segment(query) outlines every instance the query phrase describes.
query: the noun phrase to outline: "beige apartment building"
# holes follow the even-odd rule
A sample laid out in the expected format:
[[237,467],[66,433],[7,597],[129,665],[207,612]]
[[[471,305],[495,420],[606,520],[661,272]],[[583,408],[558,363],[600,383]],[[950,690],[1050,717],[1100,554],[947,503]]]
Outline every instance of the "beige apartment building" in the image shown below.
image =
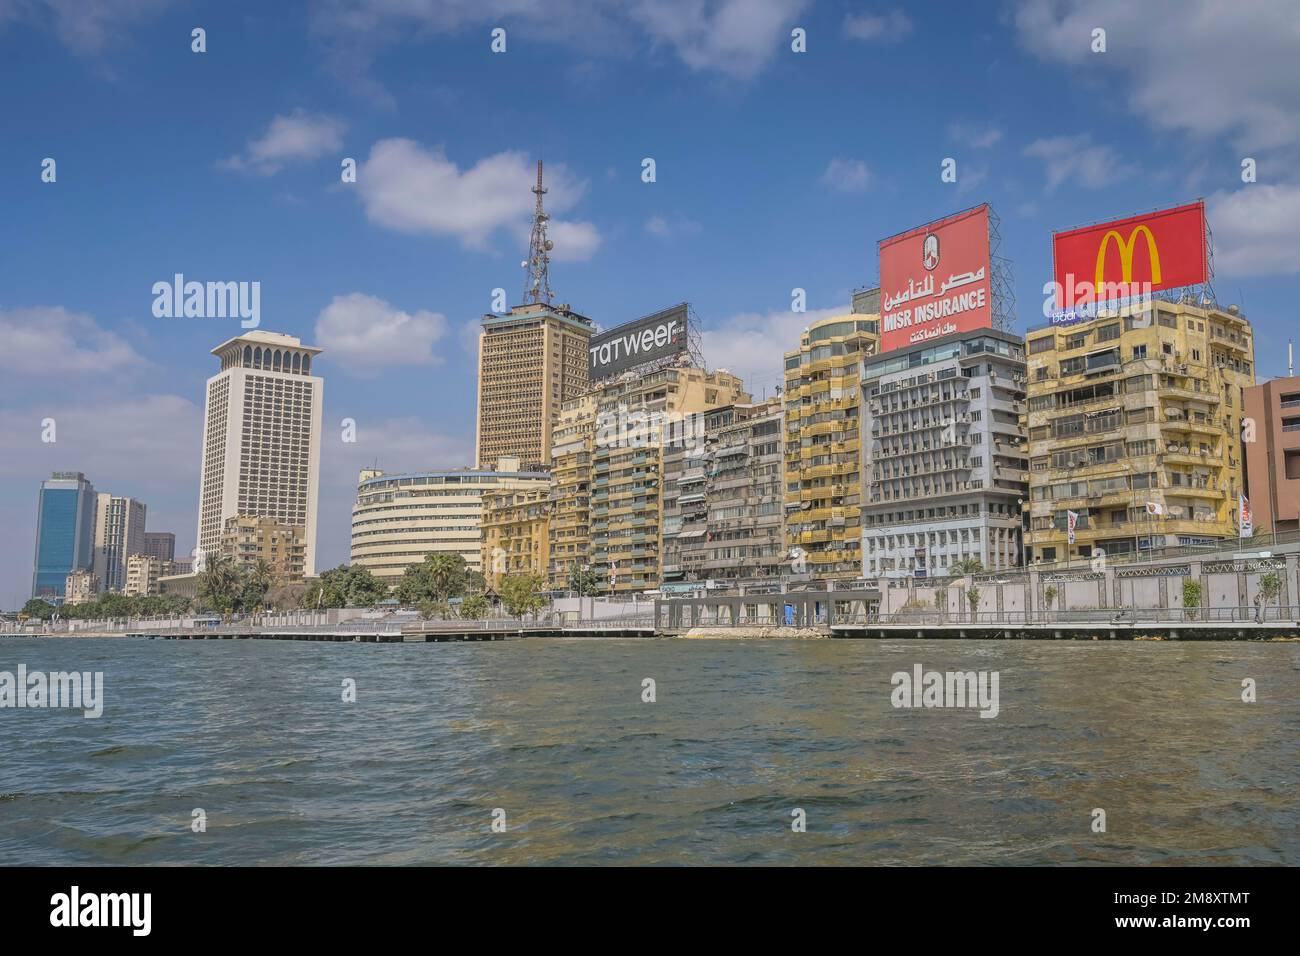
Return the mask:
[[722,369],[712,372],[684,365],[663,368],[644,374],[629,372],[598,386],[594,391],[597,414],[590,488],[591,566],[600,577],[607,593],[637,592],[658,587],[661,581],[662,483],[664,446],[675,444],[691,444],[704,439],[704,413],[723,406],[751,401],[740,378]]
[[161,594],[161,579],[166,576],[171,576],[177,573],[174,562],[162,559],[152,554],[140,553],[128,556],[124,592],[127,596],[149,596]]
[[481,564],[484,579],[493,590],[499,591],[503,580],[509,576],[529,574],[545,577],[548,571],[549,557],[549,529],[552,500],[550,487],[537,487],[524,490],[506,490],[486,494],[483,499]]
[[664,449],[663,589],[689,589],[694,585],[762,579],[777,581],[788,568],[783,527],[783,458],[784,408],[779,397],[755,404],[738,404],[706,413],[704,442]]
[[311,374],[313,361],[323,350],[302,344],[297,337],[258,330],[231,338],[211,351],[220,361],[220,372],[207,381],[197,539],[201,552],[217,553],[227,520],[237,515],[262,517],[303,528],[305,575],[315,576],[316,528],[323,392],[323,379]]
[[363,470],[360,474],[357,498],[353,508],[351,539],[351,563],[368,568],[377,579],[393,585],[403,575],[407,567],[420,563],[430,553],[459,553],[473,571],[482,572],[482,521],[485,496],[503,492],[549,491],[550,475],[545,472],[519,470],[519,459],[505,458],[498,461],[498,470],[464,469],[391,475],[377,470]]
[[[1202,308],[1187,302],[1156,302],[1106,311],[1087,321],[1032,330],[1027,335],[1029,477],[1028,526],[1025,536],[1027,562],[1053,562],[1094,556],[1098,549],[1109,555],[1204,544],[1237,536],[1239,494],[1244,490],[1241,435],[1246,390],[1254,384],[1255,366],[1251,326],[1237,309]],[[1069,542],[1068,522],[1075,521],[1074,543]]]
[[100,596],[100,580],[94,572],[89,570],[77,570],[68,575],[65,582],[64,603],[71,605],[93,602]]
[[516,457],[529,469],[549,464],[555,420],[563,403],[588,392],[589,366],[588,344],[594,329],[592,320],[571,310],[569,306],[532,303],[513,307],[508,314],[485,314],[481,322],[478,376],[479,388],[476,429],[476,461],[479,468],[488,468],[500,457]]
[[855,313],[814,322],[801,335],[799,348],[785,353],[785,493],[784,498],[786,547],[800,559],[792,567],[804,566],[812,578],[850,580],[862,576],[861,515],[862,463],[860,425],[860,371],[862,359],[878,354],[879,317]]
[[231,558],[238,568],[251,568],[260,560],[266,562],[275,572],[280,585],[301,582],[305,574],[305,538],[302,526],[289,524],[264,517],[237,515],[227,519],[224,526],[219,548],[221,554]]
[[1293,532],[1300,530],[1300,376],[1272,380],[1246,389],[1246,413],[1250,425],[1242,431],[1245,444],[1246,481],[1256,533]]
[[548,530],[548,586],[553,590],[567,589],[572,570],[589,565],[591,540],[590,517],[590,487],[595,436],[596,398],[589,393],[561,405],[553,434],[551,453],[551,506]]

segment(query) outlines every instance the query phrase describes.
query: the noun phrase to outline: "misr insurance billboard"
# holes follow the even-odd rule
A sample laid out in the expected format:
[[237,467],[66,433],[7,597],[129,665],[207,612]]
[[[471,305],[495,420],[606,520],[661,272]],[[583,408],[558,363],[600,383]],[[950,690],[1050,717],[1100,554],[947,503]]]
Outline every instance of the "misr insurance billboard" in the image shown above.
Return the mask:
[[1206,221],[1203,200],[1173,208],[1053,234],[1054,275],[1058,307],[1064,309],[1092,302],[1131,298],[1166,289],[1200,284],[1207,281]]
[[683,303],[652,315],[621,325],[592,337],[589,346],[589,377],[593,382],[615,376],[626,370],[683,352],[687,350],[688,305]]
[[993,318],[988,204],[982,205],[881,241],[879,245],[881,296],[881,353],[920,343],[951,333],[992,326]]

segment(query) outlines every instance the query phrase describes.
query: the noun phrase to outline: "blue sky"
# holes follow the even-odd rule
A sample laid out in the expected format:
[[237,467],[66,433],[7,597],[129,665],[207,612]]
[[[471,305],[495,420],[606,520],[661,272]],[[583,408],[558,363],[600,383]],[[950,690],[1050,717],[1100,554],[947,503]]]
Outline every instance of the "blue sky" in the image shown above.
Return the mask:
[[[0,443],[0,519],[8,540],[0,558],[0,605],[20,604],[30,585],[37,485],[54,468],[84,470],[98,489],[146,500],[151,530],[175,530],[182,551],[193,546],[203,383],[216,369],[208,349],[239,331],[236,319],[155,319],[151,286],[181,271],[188,279],[260,281],[262,326],[326,348],[317,369],[326,379],[318,564],[344,562],[357,468],[422,469],[469,464],[473,448],[475,326],[497,286],[519,299],[535,158],[548,162],[556,296],[606,327],[687,299],[702,321],[708,362],[743,374],[758,394],[779,382],[780,355],[811,317],[846,310],[851,289],[875,282],[878,239],[985,200],[1002,216],[1003,254],[1013,261],[1021,327],[1040,320],[1052,230],[1203,197],[1209,202],[1219,301],[1241,303],[1258,331],[1260,377],[1283,374],[1300,270],[1300,36],[1295,4],[1030,0],[995,3],[846,3],[833,0],[450,0],[338,0],[322,4],[0,0],[0,236]],[[789,312],[794,287],[807,289],[809,315]],[[343,157],[358,162],[358,183],[339,182]],[[940,162],[957,159],[957,183],[940,182]],[[358,442],[341,442],[342,418],[357,420]],[[1256,159],[1258,182],[1241,182],[1242,158]],[[506,29],[506,53],[490,52],[492,28]],[[206,29],[207,53],[191,52],[192,28]],[[41,443],[41,420],[56,419],[57,442]],[[43,158],[57,160],[57,182],[41,182]],[[1107,30],[1104,54],[1089,50],[1094,27]],[[642,158],[655,159],[657,182],[641,182]],[[807,53],[791,51],[793,28],[806,30]]]

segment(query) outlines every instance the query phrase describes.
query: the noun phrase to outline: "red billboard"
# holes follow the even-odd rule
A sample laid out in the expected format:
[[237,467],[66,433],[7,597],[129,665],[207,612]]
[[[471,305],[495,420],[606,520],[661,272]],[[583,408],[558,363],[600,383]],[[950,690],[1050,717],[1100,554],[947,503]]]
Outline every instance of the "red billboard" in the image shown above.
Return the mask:
[[879,245],[881,294],[881,353],[917,344],[952,333],[993,326],[990,249],[989,206],[985,204],[881,241]]
[[1206,233],[1204,203],[1199,201],[1183,206],[1053,234],[1054,275],[1058,307],[1069,308],[1079,304],[1135,297],[1162,290],[1207,282]]

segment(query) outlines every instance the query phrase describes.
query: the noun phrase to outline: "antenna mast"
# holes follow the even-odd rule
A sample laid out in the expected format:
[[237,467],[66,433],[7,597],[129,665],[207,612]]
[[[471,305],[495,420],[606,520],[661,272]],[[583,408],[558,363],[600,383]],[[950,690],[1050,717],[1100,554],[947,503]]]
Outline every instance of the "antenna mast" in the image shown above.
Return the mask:
[[540,159],[537,164],[537,181],[532,190],[536,197],[535,207],[528,259],[522,264],[527,271],[524,293],[524,303],[538,303],[550,305],[553,295],[549,285],[549,253],[554,245],[547,237],[546,223],[550,217],[544,212],[543,195],[548,191],[543,185],[543,164]]

